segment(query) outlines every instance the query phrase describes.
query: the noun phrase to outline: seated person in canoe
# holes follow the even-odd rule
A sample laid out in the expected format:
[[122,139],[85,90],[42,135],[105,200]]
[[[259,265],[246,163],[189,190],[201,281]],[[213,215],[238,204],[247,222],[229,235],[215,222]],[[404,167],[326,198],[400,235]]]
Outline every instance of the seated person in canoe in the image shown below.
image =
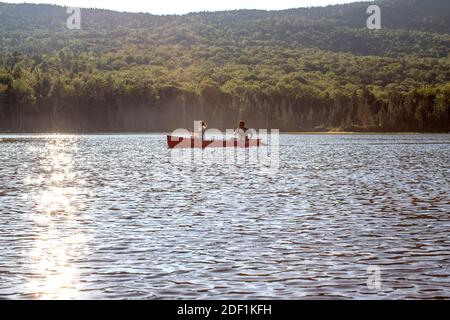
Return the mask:
[[193,131],[190,127],[189,130],[190,134],[193,139],[200,139],[204,140],[205,134],[206,128],[207,130],[207,126],[206,122],[202,121],[196,121],[194,124],[194,129]]
[[239,126],[234,132],[235,136],[240,140],[248,140],[252,138],[253,136],[252,130],[248,130],[250,129],[246,128],[245,123],[244,121],[240,121]]

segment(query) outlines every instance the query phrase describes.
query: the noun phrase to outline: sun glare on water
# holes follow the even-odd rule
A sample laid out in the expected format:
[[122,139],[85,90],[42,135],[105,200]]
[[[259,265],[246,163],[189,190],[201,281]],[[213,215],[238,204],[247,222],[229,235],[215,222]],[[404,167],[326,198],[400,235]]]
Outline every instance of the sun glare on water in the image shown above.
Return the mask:
[[79,203],[83,201],[79,196],[86,193],[81,192],[76,176],[73,170],[73,156],[76,152],[77,144],[76,138],[58,136],[48,138],[39,160],[41,176],[36,179],[32,178],[27,179],[41,185],[35,193],[27,196],[35,203],[35,209],[31,214],[31,219],[37,231],[37,238],[33,240],[33,249],[28,252],[28,256],[33,276],[28,284],[28,291],[37,299],[75,299],[80,298],[80,291],[79,282],[80,270],[75,263],[89,254],[88,242],[90,237],[80,226],[80,218],[81,214]]

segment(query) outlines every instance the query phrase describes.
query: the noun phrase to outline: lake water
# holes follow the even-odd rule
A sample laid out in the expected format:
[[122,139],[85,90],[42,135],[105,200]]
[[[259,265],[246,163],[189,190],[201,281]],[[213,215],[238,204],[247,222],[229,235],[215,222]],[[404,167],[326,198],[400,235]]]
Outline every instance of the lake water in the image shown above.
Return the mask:
[[266,170],[257,164],[241,162],[223,164],[214,150],[203,150],[200,160],[183,164],[167,149],[165,135],[76,135],[70,136],[0,135],[0,298],[103,299],[237,299],[246,298],[267,299],[345,299],[450,298],[450,135],[281,135],[279,151],[280,161],[277,170]]

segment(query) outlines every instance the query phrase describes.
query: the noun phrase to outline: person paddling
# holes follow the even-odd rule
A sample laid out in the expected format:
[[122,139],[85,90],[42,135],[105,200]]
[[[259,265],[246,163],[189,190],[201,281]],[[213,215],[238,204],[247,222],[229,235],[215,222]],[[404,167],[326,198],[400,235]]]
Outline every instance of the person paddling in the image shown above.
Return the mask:
[[[203,140],[205,136],[205,132],[207,128],[207,126],[206,122],[202,121],[199,121],[195,123],[194,131],[191,129],[189,129],[190,133],[191,133],[191,137],[195,139],[196,138],[201,134],[201,139]],[[201,125],[197,125],[198,122]]]
[[244,121],[240,121],[239,124],[239,128],[235,130],[234,134],[237,136],[238,136],[239,140],[244,140],[251,139],[252,135],[252,134],[248,128],[246,128],[245,123]]

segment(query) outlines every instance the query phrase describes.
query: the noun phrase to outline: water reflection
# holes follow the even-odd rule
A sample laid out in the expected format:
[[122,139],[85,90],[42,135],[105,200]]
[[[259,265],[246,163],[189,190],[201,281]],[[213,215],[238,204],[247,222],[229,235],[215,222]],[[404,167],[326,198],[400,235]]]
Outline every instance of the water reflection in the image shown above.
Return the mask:
[[74,163],[72,158],[77,151],[77,139],[73,137],[48,137],[44,147],[42,148],[38,157],[40,174],[37,178],[29,177],[28,182],[33,183],[33,180],[37,188],[25,196],[30,198],[36,209],[29,213],[37,236],[33,241],[32,249],[28,254],[32,277],[27,285],[28,291],[33,293],[35,298],[50,299],[73,299],[80,298],[80,270],[75,263],[89,254],[88,242],[89,237],[85,230],[81,230],[80,219],[81,212],[78,204],[85,200],[79,196],[85,194],[73,170]]
[[[433,299],[450,297],[450,215],[449,180],[450,139],[448,135],[364,136],[317,136],[283,135],[280,139],[280,169],[274,174],[260,170],[252,164],[224,165],[214,157],[216,151],[205,151],[201,162],[188,165],[172,163],[164,135],[88,135],[74,137],[48,136],[17,137],[16,142],[0,144],[0,287],[0,298],[203,299],[267,299],[332,298]],[[367,285],[367,268],[376,265],[381,269],[381,290],[372,290]]]

